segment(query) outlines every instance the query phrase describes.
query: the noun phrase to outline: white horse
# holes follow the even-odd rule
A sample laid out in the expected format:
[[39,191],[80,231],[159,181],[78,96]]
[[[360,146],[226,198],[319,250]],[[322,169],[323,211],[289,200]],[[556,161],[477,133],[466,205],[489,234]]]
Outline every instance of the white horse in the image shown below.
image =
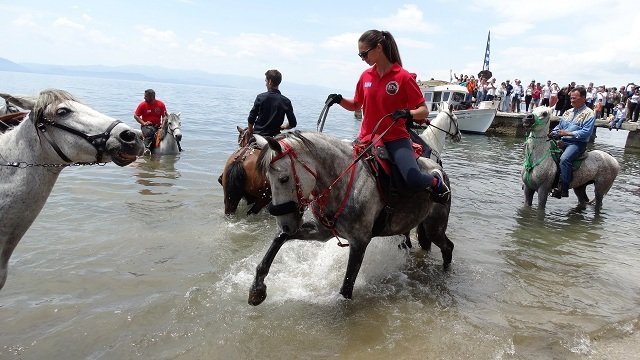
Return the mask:
[[445,147],[445,140],[448,138],[455,142],[461,141],[461,133],[459,129],[457,118],[453,111],[453,106],[448,107],[450,108],[441,109],[433,120],[431,120],[429,126],[420,134],[420,138],[428,144],[432,151],[430,158],[440,164],[442,164],[441,159],[442,153]]
[[74,164],[94,164],[112,161],[119,166],[125,166],[136,160],[137,156],[142,154],[143,146],[140,132],[81,103],[66,91],[49,89],[41,92],[37,97],[0,94],[1,97],[25,109],[31,110],[29,118],[0,136],[0,290],[4,285],[7,275],[8,262],[14,249],[43,207],[61,171],[67,166]]
[[180,113],[170,113],[168,117],[163,120],[162,124],[158,130],[156,136],[156,145],[151,150],[152,155],[176,155],[182,151],[180,144],[182,138]]
[[[560,152],[553,140],[549,141],[547,136],[553,109],[546,107],[537,107],[523,119],[523,127],[531,131],[525,143],[523,168],[521,172],[526,205],[531,207],[534,193],[538,191],[538,208],[544,208],[555,181],[556,174],[558,170],[554,157],[559,157]],[[609,154],[599,150],[588,151],[578,170],[573,170],[573,177],[569,187],[573,188],[579,202],[583,206],[590,202],[586,192],[586,186],[594,183],[595,203],[596,211],[601,208],[603,198],[611,187],[619,171],[620,167],[616,159]]]

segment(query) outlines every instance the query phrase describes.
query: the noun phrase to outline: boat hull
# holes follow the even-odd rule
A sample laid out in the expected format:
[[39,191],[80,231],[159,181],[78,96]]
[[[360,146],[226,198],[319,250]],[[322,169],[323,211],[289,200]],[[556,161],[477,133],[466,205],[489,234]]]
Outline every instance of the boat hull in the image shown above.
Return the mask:
[[[460,131],[463,133],[480,134],[484,134],[491,125],[498,110],[489,108],[487,109],[478,109],[458,110],[454,110],[454,114],[456,115],[458,122]],[[434,119],[438,112],[431,112],[429,115],[429,119]]]

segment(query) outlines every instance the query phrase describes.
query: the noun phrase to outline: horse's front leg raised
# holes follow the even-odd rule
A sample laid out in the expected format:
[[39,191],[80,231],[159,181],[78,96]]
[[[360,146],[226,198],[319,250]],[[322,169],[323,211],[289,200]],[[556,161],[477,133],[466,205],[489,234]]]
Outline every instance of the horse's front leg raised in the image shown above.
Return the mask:
[[268,274],[272,263],[277,253],[285,241],[292,239],[307,240],[327,241],[334,235],[325,228],[320,226],[316,222],[312,221],[303,223],[298,231],[294,235],[289,235],[282,233],[273,240],[271,245],[262,260],[256,268],[256,275],[253,283],[250,289],[248,304],[256,306],[260,304],[265,300],[267,295],[264,280]]
[[256,275],[250,290],[248,302],[251,305],[257,306],[265,300],[267,295],[266,290],[266,286],[263,281],[268,274],[271,265],[277,253],[283,244],[290,238],[286,233],[281,233],[280,235],[273,239],[272,243],[262,260],[256,268]]

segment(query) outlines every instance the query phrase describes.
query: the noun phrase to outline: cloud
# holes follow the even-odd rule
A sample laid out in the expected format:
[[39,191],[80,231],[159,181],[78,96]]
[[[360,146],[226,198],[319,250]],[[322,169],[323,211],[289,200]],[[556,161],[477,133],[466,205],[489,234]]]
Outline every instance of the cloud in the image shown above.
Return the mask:
[[223,51],[218,47],[213,45],[207,44],[205,40],[201,38],[197,38],[189,44],[187,45],[187,49],[191,52],[198,55],[216,57],[223,57],[229,55]]
[[422,33],[436,33],[438,30],[437,26],[426,22],[423,17],[423,12],[419,9],[417,5],[411,4],[406,4],[397,10],[395,14],[389,17],[372,19],[374,22],[383,29],[390,29],[392,32],[396,31]]
[[307,42],[297,41],[288,37],[276,34],[241,33],[239,35],[231,37],[226,45],[235,51],[237,57],[243,58],[247,56],[256,57],[271,58],[274,54],[278,54],[278,58],[288,60],[297,60],[304,56],[313,52],[314,44]]
[[162,31],[154,28],[148,27],[144,27],[139,29],[142,34],[142,38],[143,42],[155,48],[159,48],[170,47],[174,48],[179,47],[179,43],[178,39],[176,35],[173,31],[169,30]]
[[65,17],[62,17],[58,18],[53,22],[53,26],[59,28],[68,28],[74,30],[84,30],[85,26],[81,24],[76,23]]
[[33,20],[33,16],[30,14],[23,14],[25,15],[21,15],[14,20],[13,20],[12,24],[13,24],[20,27],[36,27],[37,25],[35,21]]

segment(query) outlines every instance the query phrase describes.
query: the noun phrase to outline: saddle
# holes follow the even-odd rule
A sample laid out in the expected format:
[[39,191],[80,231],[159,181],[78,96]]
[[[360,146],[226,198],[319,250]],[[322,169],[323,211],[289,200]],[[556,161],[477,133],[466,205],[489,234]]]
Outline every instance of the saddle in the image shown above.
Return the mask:
[[[553,187],[556,188],[558,187],[560,175],[560,158],[566,146],[561,140],[556,141],[552,141],[550,150],[554,161],[556,166],[556,173],[554,178]],[[572,167],[573,171],[577,171],[588,156],[588,152],[585,147],[585,150],[576,157],[572,162]]]
[[[408,189],[402,177],[390,156],[384,144],[378,139],[376,139],[373,146],[369,148],[370,142],[361,142],[357,140],[354,143],[354,159],[361,156],[366,168],[376,181],[376,187],[385,205],[383,209],[375,221],[373,231],[374,236],[382,230],[388,219],[393,213],[395,208],[406,202],[406,199],[412,197],[415,193]],[[423,156],[423,146],[412,142],[414,153],[414,159]]]
[[18,125],[25,119],[28,112],[20,112],[16,113],[12,113],[3,115],[0,116],[0,134],[3,133],[13,127]]

